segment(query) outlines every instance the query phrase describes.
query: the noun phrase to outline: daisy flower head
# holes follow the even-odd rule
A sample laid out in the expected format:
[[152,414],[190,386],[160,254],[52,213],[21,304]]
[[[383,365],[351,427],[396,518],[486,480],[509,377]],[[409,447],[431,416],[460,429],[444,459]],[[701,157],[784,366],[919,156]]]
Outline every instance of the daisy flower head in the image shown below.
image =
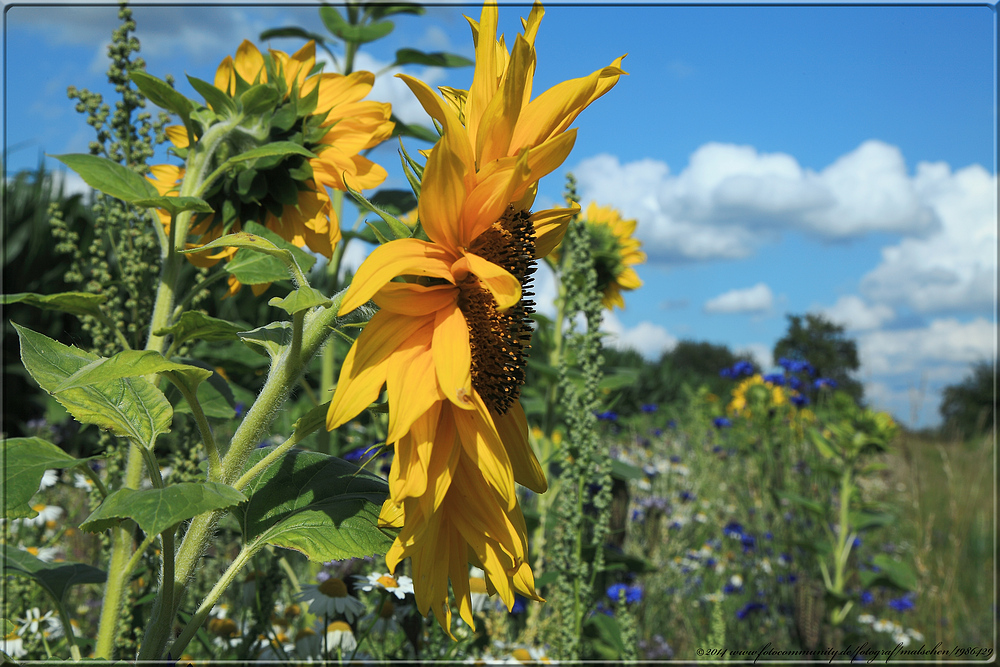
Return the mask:
[[577,133],[568,127],[584,108],[611,89],[622,75],[621,58],[586,77],[561,83],[531,100],[531,86],[535,65],[534,42],[544,10],[536,3],[510,51],[497,37],[497,5],[484,5],[480,21],[469,19],[476,45],[476,64],[470,89],[441,88],[442,97],[417,79],[399,74],[444,133],[427,157],[418,198],[418,219],[428,241],[410,237],[389,241],[374,250],[359,268],[339,307],[343,315],[372,299],[380,308],[347,354],[326,421],[330,431],[349,421],[378,397],[385,384],[389,406],[389,432],[385,441],[396,449],[389,475],[390,497],[383,507],[382,524],[402,528],[385,558],[391,573],[403,558],[411,558],[416,602],[421,615],[432,610],[441,625],[450,632],[449,579],[462,619],[474,628],[468,570],[470,560],[485,571],[488,593],[497,592],[508,610],[514,606],[515,592],[538,601],[527,556],[526,527],[515,490],[515,482],[539,494],[547,490],[546,478],[529,443],[526,417],[518,399],[525,380],[526,354],[532,334],[530,288],[536,260],[552,252],[579,207],[531,212],[538,180],[560,166],[569,154]]
[[382,574],[377,572],[366,575],[356,575],[355,578],[359,583],[360,589],[365,592],[370,592],[374,590],[382,590],[390,592],[398,599],[403,600],[406,594],[413,594],[413,586],[411,577],[403,575],[396,577],[388,573]]
[[[361,70],[347,75],[322,72],[315,58],[315,43],[310,41],[293,55],[271,49],[265,54],[248,41],[242,42],[234,57],[227,56],[217,69],[213,85],[243,116],[238,128],[210,156],[214,170],[227,158],[253,146],[276,142],[294,142],[307,152],[245,160],[216,180],[202,196],[214,210],[194,218],[190,233],[200,238],[195,247],[240,229],[244,221],[256,221],[289,242],[329,258],[341,237],[340,225],[326,187],[346,192],[348,186],[357,190],[376,187],[386,179],[386,170],[360,154],[389,138],[393,129],[390,104],[363,100],[374,84],[375,75]],[[192,116],[192,132],[182,125],[166,128],[174,153],[184,159],[215,121],[227,119],[227,108],[210,108]],[[161,195],[176,196],[186,168],[169,165],[152,166],[152,183]],[[209,254],[188,254],[189,261],[198,266],[209,266],[235,255],[236,248],[224,248]],[[162,209],[157,214],[169,233],[170,215]],[[237,279],[230,277],[230,294],[240,288]],[[258,285],[253,288],[258,295],[267,287]]]
[[326,643],[327,649],[332,651],[339,649],[343,651],[353,651],[357,646],[357,642],[351,626],[347,623],[342,621],[334,621],[327,626],[326,633]]
[[16,520],[22,522],[27,526],[37,526],[54,527],[55,524],[66,512],[60,507],[53,505],[47,505],[42,503],[31,506],[37,514],[33,517]]
[[305,585],[297,597],[298,601],[309,603],[309,611],[320,617],[331,617],[341,614],[350,621],[364,612],[365,608],[364,604],[355,597],[350,595],[346,585],[342,579],[335,577],[330,577],[317,585]]

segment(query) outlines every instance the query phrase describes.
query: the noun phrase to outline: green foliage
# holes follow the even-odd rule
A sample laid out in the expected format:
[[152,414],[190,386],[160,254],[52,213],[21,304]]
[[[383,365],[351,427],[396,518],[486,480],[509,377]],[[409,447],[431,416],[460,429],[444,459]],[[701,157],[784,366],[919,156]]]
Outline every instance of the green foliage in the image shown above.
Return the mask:
[[106,580],[105,572],[92,566],[80,563],[47,563],[24,551],[4,543],[3,550],[4,574],[13,574],[31,577],[35,581],[58,603],[62,603],[70,587],[81,584],[102,583]]
[[126,437],[143,446],[152,446],[158,435],[169,431],[173,413],[171,406],[161,391],[143,378],[113,379],[59,391],[59,387],[76,372],[99,359],[97,355],[63,344],[14,324],[21,341],[21,360],[25,367],[42,389],[51,394],[81,423],[94,424],[118,436]]
[[[863,385],[850,375],[860,367],[856,342],[844,335],[844,327],[828,320],[820,315],[810,313],[803,316],[795,315],[788,315],[789,327],[785,335],[774,345],[773,356],[776,361],[782,357],[794,360],[807,361],[814,367],[817,376],[834,380],[840,390],[845,392],[857,402],[861,402],[863,395]],[[811,390],[810,399],[815,399],[815,390]]]
[[132,519],[146,534],[157,535],[181,522],[210,511],[232,507],[246,500],[246,496],[232,487],[220,483],[200,481],[196,483],[186,482],[172,484],[164,488],[138,490],[123,488],[111,493],[101,504],[80,526],[81,530],[92,532],[101,532],[116,525],[125,519]]
[[69,468],[85,463],[88,459],[78,459],[66,453],[56,445],[37,437],[11,438],[0,441],[4,474],[0,488],[0,496],[4,501],[4,517],[9,519],[18,518],[32,518],[39,514],[29,504],[30,500],[35,494],[46,470]]
[[[236,510],[245,541],[248,545],[265,543],[302,552],[310,559],[319,562],[385,553],[393,540],[392,531],[378,527],[378,516],[383,502],[388,496],[388,486],[383,480],[342,460],[317,453],[292,450],[247,485],[245,492],[250,499]],[[269,453],[270,448],[256,450],[247,463],[247,470]]]
[[960,382],[944,388],[940,408],[945,433],[957,434],[967,438],[986,433],[995,428],[997,398],[996,393],[996,374],[994,364],[987,361],[982,361],[973,365],[969,374]]

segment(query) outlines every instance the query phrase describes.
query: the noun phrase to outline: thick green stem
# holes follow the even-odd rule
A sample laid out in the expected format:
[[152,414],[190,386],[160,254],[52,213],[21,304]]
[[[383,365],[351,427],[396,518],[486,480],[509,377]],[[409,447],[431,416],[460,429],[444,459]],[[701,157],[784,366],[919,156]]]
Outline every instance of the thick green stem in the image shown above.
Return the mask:
[[194,392],[182,381],[174,383],[189,405],[198,427],[208,455],[209,481],[218,481],[221,469],[221,463],[210,425]]
[[171,648],[171,653],[179,655],[187,645],[208,616],[211,610],[222,594],[234,580],[239,572],[254,554],[256,549],[244,546],[236,558],[208,594],[197,611],[184,628]]
[[[130,530],[123,526],[117,526],[111,530],[112,549],[108,567],[108,578],[105,586],[94,656],[99,659],[113,660],[113,650],[124,594],[130,571],[125,567],[131,557],[132,536]],[[128,456],[123,487],[133,489],[138,488],[142,477],[143,459],[137,445],[131,444]]]

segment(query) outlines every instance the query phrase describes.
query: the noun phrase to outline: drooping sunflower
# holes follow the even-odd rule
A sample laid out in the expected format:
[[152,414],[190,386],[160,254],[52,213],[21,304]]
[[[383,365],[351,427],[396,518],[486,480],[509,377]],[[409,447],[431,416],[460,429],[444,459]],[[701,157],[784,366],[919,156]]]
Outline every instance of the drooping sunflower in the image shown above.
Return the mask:
[[783,387],[766,380],[759,373],[742,380],[732,391],[732,399],[727,407],[729,412],[747,417],[751,416],[750,404],[757,403],[767,409],[777,407],[788,403],[788,398]]
[[[621,292],[635,290],[644,284],[633,267],[646,261],[646,254],[640,250],[641,242],[633,236],[638,221],[632,219],[623,219],[619,211],[611,207],[601,206],[591,202],[582,218],[586,228],[597,277],[597,290],[602,293],[602,303],[609,311],[615,307],[624,308],[625,303]],[[559,248],[552,255],[554,260],[558,262]]]
[[445,90],[445,100],[420,81],[402,76],[428,113],[441,125],[444,134],[428,155],[418,203],[418,217],[429,242],[413,238],[391,241],[375,249],[358,270],[339,308],[343,315],[372,299],[380,308],[347,354],[326,420],[329,430],[341,426],[376,400],[385,384],[389,407],[388,443],[396,447],[389,479],[390,497],[384,504],[381,521],[402,528],[385,558],[391,573],[406,556],[411,558],[417,607],[423,615],[431,610],[450,633],[449,579],[463,620],[473,625],[468,565],[470,561],[484,570],[488,589],[512,609],[515,592],[538,600],[527,556],[526,528],[515,491],[515,481],[540,494],[548,488],[545,475],[529,444],[527,422],[519,400],[531,334],[529,289],[535,261],[556,246],[576,208],[530,212],[538,180],[559,166],[571,150],[576,131],[567,129],[580,111],[611,88],[622,73],[619,60],[589,76],[562,83],[529,102],[535,60],[533,42],[543,10],[536,4],[510,55],[496,38],[497,6],[486,5],[480,22],[470,21],[477,44],[475,74],[470,92]]
[[[246,141],[273,142],[292,141],[318,155],[314,159],[292,154],[278,159],[265,158],[221,178],[204,197],[216,212],[197,219],[191,230],[203,244],[229,232],[240,231],[240,222],[258,221],[291,243],[329,257],[341,237],[340,226],[325,188],[362,190],[379,186],[387,176],[385,169],[359,154],[392,136],[391,105],[362,99],[371,91],[375,75],[361,71],[346,75],[316,72],[315,45],[311,41],[293,55],[271,49],[266,57],[248,40],[239,46],[235,59],[228,56],[218,67],[213,85],[236,100],[254,86],[267,84],[277,93],[275,105],[247,119],[248,129],[233,136],[241,151],[247,149]],[[162,194],[174,194],[185,170],[171,167],[174,171],[153,168],[154,184]],[[167,127],[167,134],[176,151],[183,155],[189,147],[189,137],[184,126]],[[231,257],[236,250],[231,248],[206,256],[187,255],[195,264],[206,266]],[[228,146],[219,158],[236,153],[237,146]],[[230,294],[239,288],[239,282],[230,276]],[[167,225],[170,217],[161,210],[160,219]],[[259,293],[266,286],[254,286],[255,293]]]

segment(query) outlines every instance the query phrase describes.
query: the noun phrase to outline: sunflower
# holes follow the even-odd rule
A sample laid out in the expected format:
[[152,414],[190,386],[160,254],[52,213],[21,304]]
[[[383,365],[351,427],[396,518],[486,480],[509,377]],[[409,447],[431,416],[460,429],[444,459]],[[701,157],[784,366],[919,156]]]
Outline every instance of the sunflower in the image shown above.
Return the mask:
[[732,399],[727,407],[729,412],[743,415],[747,417],[751,417],[750,404],[757,403],[763,405],[768,409],[787,404],[788,400],[784,388],[764,379],[759,373],[742,380],[732,391]]
[[[597,277],[597,290],[602,293],[602,304],[609,310],[626,307],[621,292],[637,289],[644,284],[632,267],[646,261],[646,254],[640,250],[641,242],[633,237],[638,221],[623,219],[615,208],[600,206],[592,202],[582,217],[586,228]],[[561,248],[557,248],[551,255],[552,259],[557,262]]]
[[[231,97],[239,97],[254,85],[268,84],[278,93],[276,105],[264,114],[269,130],[262,143],[291,140],[318,155],[314,158],[292,155],[276,161],[265,158],[250,169],[231,173],[218,180],[204,197],[216,212],[197,219],[191,230],[202,245],[228,232],[239,231],[241,221],[257,220],[295,246],[304,247],[329,258],[341,237],[340,226],[325,188],[362,190],[379,186],[387,176],[385,169],[359,154],[390,137],[394,126],[389,103],[362,100],[372,89],[374,74],[361,71],[348,75],[316,73],[315,46],[311,41],[293,55],[273,50],[265,57],[253,44],[244,40],[234,58],[228,56],[218,67],[213,85]],[[153,168],[154,184],[161,194],[176,194],[184,169],[164,165]],[[190,141],[184,126],[167,127],[167,135],[178,154],[185,155]],[[229,248],[207,256],[187,255],[198,266],[210,266],[222,259],[230,259],[237,249]],[[239,288],[239,282],[230,275],[230,294]],[[169,214],[159,210],[160,221],[169,225]],[[255,293],[261,293],[266,286],[254,286]],[[259,116],[249,121],[251,125],[262,122]],[[248,133],[243,132],[238,141],[245,141]]]
[[487,590],[512,608],[515,592],[539,601],[527,557],[526,527],[515,491],[515,482],[541,494],[547,489],[546,477],[528,442],[527,422],[519,400],[531,335],[529,290],[536,260],[555,248],[577,208],[530,212],[539,179],[563,163],[575,141],[575,131],[567,129],[580,111],[618,82],[621,60],[586,77],[562,83],[529,102],[535,60],[533,42],[543,11],[536,5],[510,53],[495,38],[498,10],[488,4],[479,23],[470,19],[477,46],[474,82],[469,92],[443,89],[444,100],[419,80],[400,75],[444,132],[429,154],[418,200],[418,217],[429,241],[412,238],[390,241],[375,249],[358,270],[339,307],[343,315],[372,299],[380,307],[346,356],[327,418],[328,430],[344,424],[378,398],[384,383],[390,408],[387,442],[396,448],[389,476],[390,497],[383,507],[381,522],[402,528],[385,558],[391,573],[403,558],[411,557],[416,604],[422,615],[431,610],[450,634],[449,579],[463,620],[474,627],[468,563],[484,569]]

